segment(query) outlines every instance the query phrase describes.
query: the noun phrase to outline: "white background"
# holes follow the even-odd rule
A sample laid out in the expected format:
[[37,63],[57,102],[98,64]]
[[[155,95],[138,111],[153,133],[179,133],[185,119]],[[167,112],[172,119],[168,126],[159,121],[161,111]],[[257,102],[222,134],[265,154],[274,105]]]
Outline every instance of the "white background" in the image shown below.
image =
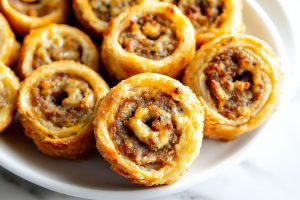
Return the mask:
[[[176,199],[185,200],[199,199],[212,200],[230,200],[241,199],[245,200],[260,199],[270,199],[275,200],[279,199],[300,200],[300,86],[298,86],[294,97],[284,115],[283,120],[276,132],[271,137],[251,153],[249,157],[243,162],[200,184],[195,186],[184,192],[163,198],[165,200],[178,200]],[[0,167],[0,199],[6,200],[11,199],[20,199],[25,200],[30,199],[74,199],[73,197],[69,197],[38,187],[13,175],[9,172]],[[288,11],[291,22],[296,29],[296,35],[300,35],[300,0],[281,0]],[[273,0],[269,0],[271,4]]]

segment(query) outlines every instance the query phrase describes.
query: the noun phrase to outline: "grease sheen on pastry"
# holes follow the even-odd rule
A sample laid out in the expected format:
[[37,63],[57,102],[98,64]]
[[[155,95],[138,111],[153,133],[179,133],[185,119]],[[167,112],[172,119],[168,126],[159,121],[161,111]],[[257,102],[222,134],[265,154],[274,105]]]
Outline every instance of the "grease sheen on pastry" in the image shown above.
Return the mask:
[[182,11],[190,20],[194,26],[196,33],[196,40],[198,45],[200,45],[219,36],[225,35],[242,33],[245,28],[243,24],[242,17],[242,0],[179,0],[177,4]]
[[11,123],[13,119],[16,106],[15,107],[16,104],[17,92],[19,88],[19,80],[11,69],[6,66],[2,63],[0,61],[0,133]]
[[206,111],[204,133],[207,137],[225,140],[230,140],[235,138],[240,135],[253,130],[262,124],[275,110],[279,102],[281,85],[282,74],[277,65],[273,51],[266,43],[254,37],[246,35],[238,35],[234,36],[227,36],[218,38],[204,45],[197,53],[194,60],[187,68],[183,82],[193,90],[203,103]]
[[93,132],[93,119],[95,106],[109,90],[109,88],[103,79],[95,72],[86,66],[72,61],[59,61],[48,65],[41,67],[34,71],[31,75],[27,77],[21,85],[17,102],[17,105],[23,127],[24,126],[26,135],[33,140],[38,149],[45,154],[55,158],[77,159],[85,157],[89,152],[95,148],[95,140]]
[[94,70],[98,72],[99,61],[99,57],[97,49],[95,45],[88,35],[87,35],[78,29],[67,25],[57,24],[52,24],[45,27],[33,30],[25,38],[21,50],[19,62],[19,70],[23,78],[27,76],[34,70],[43,65],[49,64],[56,61],[65,60],[73,60],[79,62],[88,66]]
[[1,26],[0,35],[0,63],[1,61],[5,64],[9,66],[13,65],[15,62],[17,58],[19,51],[20,45],[16,40],[15,36],[10,27],[7,21],[1,13],[0,14],[0,28]]
[[13,29],[21,35],[25,35],[32,29],[45,26],[51,23],[63,23],[67,21],[69,7],[68,9],[68,0],[0,0],[0,8],[10,23]]
[[186,170],[199,154],[202,138],[204,110],[200,102],[189,88],[182,85],[179,81],[163,75],[152,73],[143,73],[132,77],[123,81],[113,88],[111,90],[101,102],[97,109],[94,121],[97,147],[101,154],[111,165],[112,169],[121,175],[131,180],[132,182],[148,186],[166,184],[170,184],[176,181]]
[[110,20],[114,18],[124,11],[128,8],[135,5],[143,3],[146,0],[73,0],[73,4],[74,12],[77,18],[90,32],[96,36],[102,34],[107,28]]
[[102,48],[102,58],[107,72],[119,80],[125,79],[133,75],[145,72],[153,72],[167,75],[175,78],[179,77],[186,66],[193,59],[195,52],[195,37],[189,37],[194,35],[193,26],[189,21],[175,5],[162,2],[148,1],[140,6],[136,6],[128,9],[112,21],[108,29],[104,34],[104,38]]

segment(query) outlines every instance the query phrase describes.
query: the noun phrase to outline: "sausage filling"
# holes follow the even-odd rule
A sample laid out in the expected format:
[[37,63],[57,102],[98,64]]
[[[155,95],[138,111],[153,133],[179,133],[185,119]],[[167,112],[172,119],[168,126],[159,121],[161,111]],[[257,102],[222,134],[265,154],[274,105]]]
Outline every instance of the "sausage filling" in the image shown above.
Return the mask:
[[137,54],[137,55],[156,60],[162,59],[166,57],[171,55],[176,49],[178,44],[175,31],[175,24],[161,14],[148,14],[142,17],[141,17],[136,20],[132,20],[131,23],[124,32],[120,34],[119,42],[122,47],[129,52]]
[[171,96],[167,95],[155,90],[151,92],[144,92],[139,96],[134,96],[127,99],[122,102],[115,117],[115,121],[109,127],[112,139],[120,152],[125,155],[137,164],[143,166],[145,166],[157,169],[162,167],[171,160],[175,155],[174,145],[178,143],[180,135],[180,132],[176,125],[175,113],[183,112],[181,107],[178,102],[174,101]]
[[58,37],[53,38],[47,43],[43,43],[38,45],[35,51],[32,65],[34,69],[46,64],[49,64],[55,61],[66,60],[72,60],[83,63],[82,62],[83,47],[74,39],[69,37],[59,36],[60,37],[56,36]]
[[48,122],[50,122],[56,127],[62,128],[63,127],[70,127],[76,125],[81,122],[87,120],[92,120],[93,116],[94,102],[94,94],[92,89],[88,83],[82,79],[78,77],[70,75],[64,74],[57,74],[46,78],[39,81],[35,87],[32,87],[32,104],[35,108],[35,112],[37,113],[39,117]]
[[44,0],[10,0],[10,3],[13,8],[22,13],[28,16],[33,17],[42,17],[47,15],[54,11],[58,8],[59,1],[57,0],[50,0],[52,1]]
[[239,48],[230,48],[216,56],[209,62],[205,72],[206,80],[206,84],[214,101],[215,106],[218,110],[218,112],[227,118],[233,120],[248,115],[251,111],[250,106],[261,99],[264,91],[264,78],[263,74],[259,69],[260,62],[248,52]]
[[183,12],[190,20],[194,26],[196,30],[202,33],[207,32],[210,27],[212,26],[216,28],[220,27],[223,21],[224,15],[221,14],[223,14],[224,6],[224,0],[193,0],[191,4],[191,1],[186,1],[181,4],[179,2],[179,7]]
[[115,17],[124,11],[128,8],[137,4],[142,1],[140,0],[90,0],[90,4],[92,8],[93,11],[98,18],[103,21],[108,22]]

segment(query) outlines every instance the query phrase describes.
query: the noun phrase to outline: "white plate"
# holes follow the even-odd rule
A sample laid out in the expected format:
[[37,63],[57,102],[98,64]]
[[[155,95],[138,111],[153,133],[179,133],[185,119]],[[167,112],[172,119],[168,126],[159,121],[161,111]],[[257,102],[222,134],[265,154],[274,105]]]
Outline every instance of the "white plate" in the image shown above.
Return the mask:
[[[21,177],[46,188],[62,193],[74,196],[93,199],[106,198],[114,199],[119,198],[151,198],[179,192],[216,174],[225,168],[231,166],[239,161],[244,157],[246,152],[265,137],[270,136],[275,129],[277,120],[280,120],[280,110],[268,121],[266,125],[254,132],[246,135],[232,142],[226,143],[204,140],[202,151],[199,157],[182,179],[173,185],[169,186],[146,188],[131,184],[125,179],[111,171],[108,164],[98,155],[94,155],[91,159],[81,162],[74,162],[59,160],[54,160],[43,155],[36,150],[32,142],[23,136],[22,129],[19,124],[14,124],[4,133],[0,135],[0,164],[10,171]],[[285,15],[277,1],[262,0],[264,4],[269,6],[269,10],[276,9],[276,17],[280,19],[280,34],[285,37],[281,38],[276,28],[267,15],[255,1],[251,0],[246,0],[244,4],[243,14],[245,23],[247,27],[247,33],[254,35],[268,42],[280,57],[282,67],[285,72],[285,80],[294,80],[292,74],[296,74],[296,68],[293,62],[295,58],[293,42],[293,35]],[[289,99],[293,91],[291,82],[286,81],[284,85],[283,92],[282,106],[287,105]],[[287,57],[284,49],[288,46],[292,50]],[[283,46],[282,39],[284,40],[286,46]]]

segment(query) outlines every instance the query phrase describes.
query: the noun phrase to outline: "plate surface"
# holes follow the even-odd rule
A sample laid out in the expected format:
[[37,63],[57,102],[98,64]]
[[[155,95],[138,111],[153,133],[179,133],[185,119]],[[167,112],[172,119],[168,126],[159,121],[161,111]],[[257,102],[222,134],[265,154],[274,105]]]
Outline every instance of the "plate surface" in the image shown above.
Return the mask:
[[[271,136],[271,133],[275,131],[277,121],[280,120],[280,113],[283,107],[288,104],[291,95],[292,85],[289,81],[284,81],[283,96],[281,105],[278,111],[263,127],[232,142],[226,143],[208,140],[204,140],[200,156],[181,180],[170,186],[147,188],[138,186],[131,184],[125,179],[113,172],[110,167],[99,155],[95,155],[87,161],[78,162],[74,162],[59,160],[54,160],[43,155],[36,150],[32,142],[23,135],[21,125],[17,122],[10,127],[7,131],[0,135],[0,164],[7,169],[17,175],[43,187],[62,193],[74,196],[93,199],[106,198],[114,199],[119,198],[150,198],[167,195],[173,193],[179,192],[214,175],[223,170],[242,160],[248,151],[264,139]],[[281,66],[285,73],[285,80],[292,80],[296,71],[294,62],[295,54],[289,53],[288,58],[284,49],[288,46],[293,47],[293,35],[284,13],[281,8],[279,3],[275,1],[262,0],[264,2],[269,2],[269,9],[273,8],[276,9],[276,16],[281,19],[280,24],[276,23],[278,31],[268,16],[258,4],[252,0],[246,0],[244,4],[243,14],[245,23],[247,27],[247,33],[258,37],[264,40],[270,44],[280,58]]]

